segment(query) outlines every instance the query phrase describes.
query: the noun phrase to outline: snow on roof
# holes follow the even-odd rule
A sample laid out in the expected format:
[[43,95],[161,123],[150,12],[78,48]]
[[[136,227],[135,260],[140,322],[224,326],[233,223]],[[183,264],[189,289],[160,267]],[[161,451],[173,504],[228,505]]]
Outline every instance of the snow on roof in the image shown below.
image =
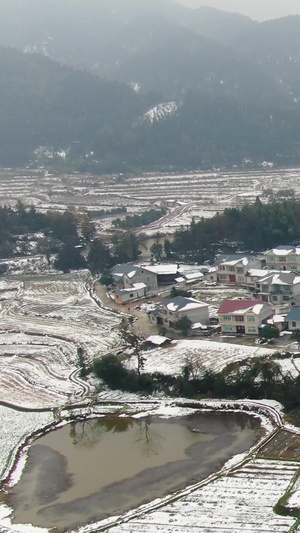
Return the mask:
[[243,264],[243,265],[247,265],[254,256],[239,254],[221,254],[214,264],[219,265],[223,264],[230,265],[235,265],[240,262],[244,263]]
[[267,323],[271,324],[282,323],[286,320],[285,316],[279,315],[274,315],[273,317],[268,320],[267,319]]
[[128,288],[124,288],[116,291],[117,294],[121,295],[125,293],[131,292],[135,290],[139,290],[145,288],[146,288],[146,284],[145,284],[141,282],[139,283],[135,283],[131,285],[132,286]]
[[281,271],[281,272],[274,274],[270,274],[265,277],[260,279],[260,283],[267,283],[273,285],[294,285],[300,282],[300,277],[298,276],[294,273],[293,272]]
[[255,314],[259,315],[262,310],[262,309],[264,305],[263,303],[261,304],[257,304],[252,308],[252,312]]
[[283,256],[293,253],[297,255],[300,255],[300,247],[296,247],[291,245],[281,245],[277,247],[267,251],[266,254],[271,253],[277,256]]
[[202,272],[192,272],[194,273],[186,274],[185,275],[186,280],[194,280],[205,276],[204,275]]
[[159,346],[166,342],[170,340],[168,337],[157,335],[152,335],[147,338],[146,341]]
[[133,276],[137,273],[137,269],[134,269],[127,273],[128,278],[130,278],[135,277]]
[[164,306],[170,311],[187,311],[192,309],[208,307],[208,304],[205,303],[197,300],[193,298],[188,298],[180,296],[178,296],[164,303]]
[[126,264],[121,264],[114,267],[111,272],[113,276],[117,276],[120,277],[131,272],[134,269],[138,269],[138,267],[134,266],[135,265],[124,263]]
[[201,322],[197,322],[197,323],[192,324],[190,329],[193,330],[198,329],[207,330],[208,328],[207,326],[202,324]]
[[148,271],[159,275],[160,274],[166,274],[164,275],[171,274],[175,274],[177,273],[179,268],[177,264],[165,264],[161,265],[152,265],[143,267],[144,269]]
[[277,270],[279,271],[273,270],[255,269],[250,269],[247,271],[247,275],[253,277],[260,277],[262,278],[267,276],[271,274],[278,273],[281,271]]
[[134,283],[133,286],[134,289],[138,290],[144,288],[148,287],[147,286],[146,284],[142,282],[137,282],[139,283]]
[[254,314],[259,314],[264,304],[265,305],[269,305],[264,302],[256,300],[224,300],[221,305],[218,311],[221,314],[226,313],[243,314],[249,311],[256,313]]

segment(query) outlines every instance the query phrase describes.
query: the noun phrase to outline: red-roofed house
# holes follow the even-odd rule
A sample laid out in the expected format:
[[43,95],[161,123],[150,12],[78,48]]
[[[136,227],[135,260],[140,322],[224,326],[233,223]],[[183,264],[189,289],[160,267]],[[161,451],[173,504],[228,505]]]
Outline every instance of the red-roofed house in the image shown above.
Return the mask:
[[243,334],[257,335],[259,332],[259,326],[267,321],[273,314],[271,305],[263,301],[255,300],[224,300],[221,305],[218,311],[218,315],[222,333]]

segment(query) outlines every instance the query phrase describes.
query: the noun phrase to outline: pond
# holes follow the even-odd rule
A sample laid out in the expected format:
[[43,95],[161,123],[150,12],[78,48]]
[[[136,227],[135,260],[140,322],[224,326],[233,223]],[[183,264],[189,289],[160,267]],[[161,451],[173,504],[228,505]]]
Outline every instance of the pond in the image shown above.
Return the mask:
[[123,513],[142,504],[174,492],[203,479],[220,468],[224,462],[236,454],[248,450],[262,435],[259,420],[248,415],[228,413],[203,413],[185,417],[163,419],[156,417],[137,419],[126,417],[108,417],[68,424],[37,439],[30,448],[27,462],[19,482],[1,497],[13,510],[13,524],[31,523],[36,526],[65,530]]

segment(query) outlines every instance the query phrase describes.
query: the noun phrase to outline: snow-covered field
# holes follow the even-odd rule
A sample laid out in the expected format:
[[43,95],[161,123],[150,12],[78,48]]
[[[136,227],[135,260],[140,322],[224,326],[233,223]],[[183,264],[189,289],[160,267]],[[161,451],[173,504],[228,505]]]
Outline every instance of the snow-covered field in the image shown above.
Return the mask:
[[[86,396],[90,388],[78,378],[77,349],[82,347],[87,362],[91,362],[96,356],[118,348],[121,343],[118,327],[120,320],[117,314],[99,307],[90,296],[86,286],[88,279],[87,273],[59,276],[44,275],[26,278],[21,282],[16,279],[14,298],[3,299],[0,303],[0,401],[31,408],[50,407],[79,399]],[[12,280],[4,277],[1,288],[4,288],[7,279],[7,286],[11,288]],[[14,291],[8,291],[10,296]]]
[[210,483],[187,493],[182,497],[154,511],[139,515],[112,529],[112,533],[151,533],[155,532],[166,533],[182,533],[186,532],[217,533],[289,533],[295,522],[295,518],[279,516],[274,513],[273,508],[286,491],[295,473],[299,467],[298,463],[290,462],[255,459],[248,462],[229,475],[223,474]]
[[[179,174],[172,173],[166,174],[149,173],[141,176],[101,176],[73,174],[72,175],[60,174],[51,175],[46,170],[0,170],[0,189],[1,205],[14,205],[19,198],[27,205],[35,205],[41,212],[49,209],[63,211],[69,206],[80,211],[84,210],[95,211],[102,209],[109,210],[122,205],[128,208],[128,214],[140,214],[149,209],[164,205],[169,211],[168,215],[147,228],[141,228],[138,230],[152,236],[159,231],[164,234],[172,233],[177,229],[190,223],[193,216],[197,222],[202,216],[208,217],[229,207],[241,207],[247,202],[253,202],[257,195],[261,196],[264,190],[270,188],[275,192],[281,189],[294,188],[297,197],[300,193],[300,168],[292,169],[270,169],[235,171],[191,172]],[[111,228],[111,222],[116,216],[95,219],[100,232],[104,232]]]
[[[180,340],[166,347],[158,348],[145,352],[145,357],[144,372],[160,372],[166,374],[178,375],[182,372],[182,367],[188,362],[192,363],[195,369],[201,371],[201,369],[212,370],[219,373],[228,363],[240,361],[247,358],[264,356],[273,352],[268,348],[256,347],[252,347],[234,344],[202,340]],[[132,360],[131,364],[134,365],[136,361]]]

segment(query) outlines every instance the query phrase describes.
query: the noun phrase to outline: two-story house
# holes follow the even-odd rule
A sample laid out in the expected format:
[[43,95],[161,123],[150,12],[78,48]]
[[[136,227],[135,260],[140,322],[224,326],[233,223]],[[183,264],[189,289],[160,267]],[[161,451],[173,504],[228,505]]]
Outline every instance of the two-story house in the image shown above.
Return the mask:
[[209,305],[193,298],[178,296],[160,304],[155,311],[150,312],[149,317],[150,321],[154,324],[173,329],[175,328],[175,323],[185,315],[193,324],[200,323],[203,325],[209,325]]
[[259,331],[259,327],[262,323],[266,323],[268,318],[269,318],[273,315],[271,305],[263,301],[251,300],[224,300],[221,305],[218,311],[218,315],[222,333],[233,334],[241,334],[258,335]]
[[113,268],[111,273],[116,284],[118,285],[119,289],[131,289],[134,285],[143,283],[145,286],[145,294],[146,296],[157,293],[158,287],[157,274],[147,269],[147,267],[142,267],[130,264],[122,264],[124,265],[119,265]]
[[283,270],[300,272],[300,247],[296,246],[288,245],[281,245],[277,247],[267,251],[265,254],[266,268],[272,270]]
[[274,305],[284,305],[289,306],[291,298],[295,297],[300,294],[300,276],[294,272],[280,271],[282,272],[269,274],[263,278],[259,279],[256,284],[256,294],[259,299]]
[[261,260],[254,256],[250,256],[238,254],[223,256],[220,257],[215,264],[216,269],[215,276],[216,281],[223,283],[244,284],[248,282],[246,275],[249,269],[261,269]]

